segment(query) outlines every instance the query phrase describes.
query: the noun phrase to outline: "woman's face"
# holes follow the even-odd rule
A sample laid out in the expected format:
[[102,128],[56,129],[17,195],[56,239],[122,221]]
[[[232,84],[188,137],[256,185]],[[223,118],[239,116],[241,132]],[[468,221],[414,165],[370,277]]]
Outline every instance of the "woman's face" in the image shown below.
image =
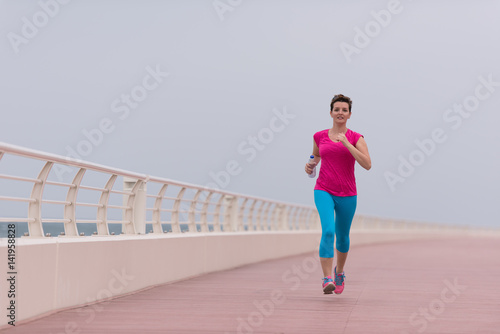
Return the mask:
[[335,102],[332,110],[330,114],[333,119],[335,123],[341,124],[345,124],[349,118],[350,118],[351,114],[349,111],[349,106],[347,102]]

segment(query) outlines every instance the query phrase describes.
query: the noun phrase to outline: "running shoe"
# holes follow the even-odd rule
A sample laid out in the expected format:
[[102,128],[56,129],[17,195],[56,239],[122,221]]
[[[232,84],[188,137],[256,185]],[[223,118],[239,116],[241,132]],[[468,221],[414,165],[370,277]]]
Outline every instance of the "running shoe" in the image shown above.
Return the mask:
[[344,289],[345,273],[343,272],[339,274],[337,274],[336,270],[336,266],[334,270],[335,281],[335,283],[334,281],[336,287],[334,292],[337,294],[341,294],[342,293]]
[[326,276],[328,277],[323,278],[323,283],[322,287],[323,287],[324,294],[332,294],[333,292],[336,288],[331,276]]

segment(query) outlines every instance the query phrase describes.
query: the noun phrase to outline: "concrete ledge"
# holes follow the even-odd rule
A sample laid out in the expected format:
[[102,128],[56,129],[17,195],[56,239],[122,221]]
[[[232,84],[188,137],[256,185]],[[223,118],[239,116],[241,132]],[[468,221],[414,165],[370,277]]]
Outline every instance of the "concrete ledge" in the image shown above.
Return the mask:
[[[52,311],[68,308],[130,293],[147,287],[179,280],[215,271],[224,270],[251,263],[313,251],[320,237],[320,231],[293,231],[289,232],[191,233],[156,235],[99,237],[71,238],[58,237],[34,239],[26,238],[16,239],[16,322],[40,316]],[[0,246],[0,266],[7,269],[7,254],[6,239],[2,239]],[[0,293],[1,308],[5,310],[8,306],[7,291]],[[7,324],[8,318],[3,316],[0,326]]]

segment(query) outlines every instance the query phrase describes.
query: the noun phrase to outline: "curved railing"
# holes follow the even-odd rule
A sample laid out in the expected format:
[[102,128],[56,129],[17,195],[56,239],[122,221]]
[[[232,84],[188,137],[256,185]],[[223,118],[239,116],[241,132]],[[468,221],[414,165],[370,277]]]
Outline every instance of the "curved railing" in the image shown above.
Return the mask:
[[[0,180],[8,184],[0,187],[0,203],[5,207],[0,212],[0,223],[14,223],[24,222],[28,224],[29,236],[34,237],[50,236],[44,230],[44,223],[63,223],[65,236],[84,236],[78,229],[78,224],[95,224],[94,235],[111,235],[110,224],[121,226],[121,233],[129,235],[149,233],[182,232],[290,230],[320,229],[319,217],[314,206],[301,205],[235,193],[128,171],[25,148],[0,142],[0,173],[4,161],[11,156],[21,157],[29,161],[36,160],[43,162],[36,177],[32,175],[24,176],[16,170],[5,174],[0,174]],[[55,170],[76,168],[76,172],[71,172],[72,180],[65,182]],[[29,194],[19,197],[12,195],[22,182],[29,184]],[[27,202],[27,209],[8,210],[12,202]],[[47,191],[47,187],[53,187],[52,191]],[[26,164],[18,162],[18,167]],[[21,211],[26,213],[19,216]]]
[[[131,235],[151,233],[157,234],[169,232],[254,231],[320,230],[319,216],[315,207],[261,198],[133,172],[16,146],[0,142],[0,223],[27,223],[28,229],[24,236],[39,237],[52,236],[44,231],[44,223],[58,223],[62,225],[60,234],[66,236],[105,235],[122,234]],[[352,230],[468,230],[468,227],[366,216],[355,214]],[[24,166],[36,161],[42,164],[26,175],[21,175]],[[13,162],[10,173],[4,173],[4,166],[10,157],[17,157],[25,160]],[[68,175],[68,168],[77,168],[70,173],[72,180],[64,182],[60,175],[62,170]],[[79,226],[91,226],[93,233],[79,232]],[[24,194],[18,195],[21,184],[27,184]],[[23,202],[27,207],[14,206],[14,202]],[[48,186],[59,190],[47,191]]]

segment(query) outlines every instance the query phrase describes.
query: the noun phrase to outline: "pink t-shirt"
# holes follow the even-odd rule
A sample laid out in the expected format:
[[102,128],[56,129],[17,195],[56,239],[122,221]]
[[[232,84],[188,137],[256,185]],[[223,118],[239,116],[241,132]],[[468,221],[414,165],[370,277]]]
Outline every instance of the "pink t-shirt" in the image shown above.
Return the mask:
[[[314,190],[324,190],[336,196],[340,196],[344,197],[357,195],[356,184],[354,171],[355,159],[346,147],[340,142],[334,142],[329,138],[328,134],[329,128],[315,133],[313,137],[319,149],[319,153],[321,158],[321,166]],[[345,135],[348,141],[354,146],[362,135],[348,129]]]

